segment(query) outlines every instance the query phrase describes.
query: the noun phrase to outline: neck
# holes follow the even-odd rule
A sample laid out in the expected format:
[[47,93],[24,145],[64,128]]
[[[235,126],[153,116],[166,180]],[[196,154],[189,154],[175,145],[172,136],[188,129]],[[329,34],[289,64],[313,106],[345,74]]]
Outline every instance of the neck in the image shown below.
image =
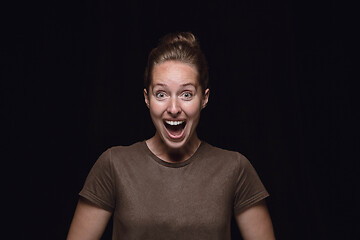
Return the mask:
[[182,162],[190,158],[196,151],[200,145],[201,143],[200,139],[198,138],[196,134],[186,143],[183,147],[174,149],[167,146],[158,134],[154,134],[156,135],[146,141],[146,143],[149,149],[158,157],[164,161],[172,163],[178,162]]

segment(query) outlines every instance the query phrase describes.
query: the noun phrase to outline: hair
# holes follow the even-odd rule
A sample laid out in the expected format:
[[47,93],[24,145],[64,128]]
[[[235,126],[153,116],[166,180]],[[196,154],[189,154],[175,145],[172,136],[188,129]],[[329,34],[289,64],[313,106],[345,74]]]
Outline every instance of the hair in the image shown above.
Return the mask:
[[196,68],[198,72],[198,80],[203,92],[207,89],[208,85],[208,70],[207,63],[205,57],[200,48],[199,43],[197,39],[192,33],[188,32],[181,32],[177,33],[171,33],[166,35],[162,38],[156,48],[152,49],[148,57],[148,60],[144,76],[144,87],[148,90],[151,84],[152,80],[152,73],[155,66],[166,61],[177,61],[188,64]]

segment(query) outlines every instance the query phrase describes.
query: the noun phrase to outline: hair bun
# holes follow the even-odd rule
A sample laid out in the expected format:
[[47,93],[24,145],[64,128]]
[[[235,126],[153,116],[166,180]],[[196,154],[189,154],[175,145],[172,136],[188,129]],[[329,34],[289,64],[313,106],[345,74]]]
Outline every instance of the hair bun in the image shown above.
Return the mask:
[[161,40],[159,45],[163,45],[174,44],[180,43],[189,45],[192,47],[200,47],[196,38],[192,33],[188,32],[180,32],[178,33],[171,33],[164,36]]
[[177,61],[188,64],[194,67],[198,72],[198,80],[201,87],[202,91],[206,91],[208,84],[208,72],[207,63],[205,57],[200,48],[200,45],[197,39],[192,33],[188,32],[179,32],[177,33],[170,33],[161,38],[157,46],[158,47],[153,48],[148,56],[148,60],[144,76],[144,87],[148,90],[152,80],[152,72],[155,66],[162,63],[166,61]]

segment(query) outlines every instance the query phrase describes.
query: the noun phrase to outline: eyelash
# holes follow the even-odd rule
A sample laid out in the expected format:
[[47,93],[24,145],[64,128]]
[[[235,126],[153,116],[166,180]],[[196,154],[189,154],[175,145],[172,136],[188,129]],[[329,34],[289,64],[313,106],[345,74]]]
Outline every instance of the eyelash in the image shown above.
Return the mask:
[[[189,99],[193,97],[193,94],[190,92],[185,92],[181,95],[183,96],[187,99]],[[187,97],[184,95],[188,94],[191,95]]]
[[[192,99],[193,95],[193,93],[188,91],[184,92],[180,95],[180,96],[185,99],[187,100]],[[155,96],[157,97],[155,98],[162,99],[166,97],[166,93],[162,91],[158,91],[160,92],[156,92]],[[185,96],[185,95],[189,95],[190,96]]]
[[[165,97],[166,94],[163,92],[157,92],[156,95],[157,98],[161,98]],[[164,96],[159,96],[161,94]]]

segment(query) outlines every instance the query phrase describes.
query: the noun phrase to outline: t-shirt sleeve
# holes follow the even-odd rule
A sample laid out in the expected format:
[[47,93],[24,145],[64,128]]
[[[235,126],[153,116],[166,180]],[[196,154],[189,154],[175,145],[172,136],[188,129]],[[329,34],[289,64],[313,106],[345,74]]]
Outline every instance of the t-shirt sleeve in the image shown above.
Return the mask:
[[111,162],[111,149],[107,149],[98,159],[90,171],[87,177],[84,185],[82,190],[80,191],[79,195],[94,204],[108,211],[113,212],[115,205],[115,194],[114,190],[115,188],[114,184],[113,169]]
[[239,165],[238,176],[236,184],[234,203],[234,213],[237,214],[254,205],[270,195],[268,193],[255,170],[247,158],[240,154],[239,155]]

